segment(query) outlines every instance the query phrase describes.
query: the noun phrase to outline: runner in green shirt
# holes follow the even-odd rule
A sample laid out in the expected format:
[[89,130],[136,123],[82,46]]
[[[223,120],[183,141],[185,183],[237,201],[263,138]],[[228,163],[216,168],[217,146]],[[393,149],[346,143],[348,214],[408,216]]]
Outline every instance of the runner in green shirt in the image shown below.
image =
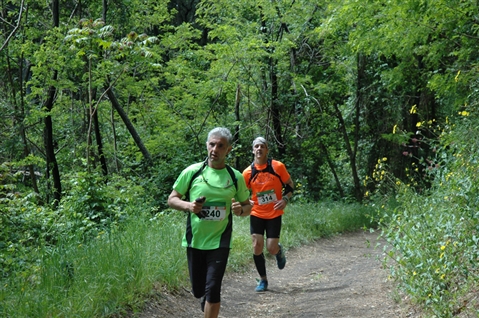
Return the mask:
[[252,210],[249,200],[249,191],[246,186],[244,178],[240,172],[226,165],[225,159],[232,148],[232,134],[227,128],[218,127],[209,132],[207,142],[208,159],[203,163],[196,163],[183,170],[174,184],[173,189],[168,199],[169,206],[175,209],[188,212],[186,231],[181,244],[187,248],[187,255],[189,272],[194,296],[202,299],[202,308],[204,312],[204,317],[218,317],[220,306],[220,298],[221,286],[232,242],[232,214],[239,216],[248,216]]

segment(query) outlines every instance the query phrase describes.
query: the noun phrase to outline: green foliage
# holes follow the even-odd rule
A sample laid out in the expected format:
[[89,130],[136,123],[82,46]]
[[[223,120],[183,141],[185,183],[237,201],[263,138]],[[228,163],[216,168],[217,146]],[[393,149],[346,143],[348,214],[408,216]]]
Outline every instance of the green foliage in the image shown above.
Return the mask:
[[122,179],[114,180],[109,183],[105,182],[104,178],[94,173],[80,173],[71,177],[66,185],[68,189],[68,193],[62,201],[60,207],[66,219],[72,222],[72,226],[75,230],[84,235],[89,236],[96,235],[98,231],[102,231],[109,228],[113,225],[117,225],[122,223],[132,211],[125,208],[133,202],[136,202],[145,193],[140,187],[133,185],[129,185],[127,181]]
[[119,228],[130,217],[148,209],[150,197],[146,196],[144,189],[122,178],[118,178],[106,183],[103,178],[93,174],[82,173],[77,175],[72,175],[68,187],[68,193],[57,210],[42,204],[37,195],[20,193],[14,184],[3,184],[0,199],[1,215],[0,250],[1,276],[21,275],[28,278],[34,272],[43,249],[54,248],[60,242],[75,237],[82,237],[86,243],[99,233]]
[[[54,316],[103,317],[125,313],[126,309],[140,310],[144,299],[165,290],[175,290],[189,285],[186,258],[181,242],[185,226],[185,213],[168,210],[160,212],[155,209],[139,212],[130,218],[120,229],[114,228],[108,231],[98,231],[95,237],[86,242],[82,236],[72,236],[61,241],[53,247],[40,247],[38,253],[40,257],[33,270],[26,275],[1,280],[3,287],[0,291],[0,313],[7,317],[49,317]],[[330,202],[323,204],[291,204],[285,212],[282,240],[287,248],[299,246],[318,238],[342,232],[357,230],[361,227],[369,227],[369,217],[370,209],[356,204],[350,205]],[[228,270],[242,271],[251,261],[251,240],[249,232],[249,218],[234,218],[233,248],[230,257]]]
[[16,184],[16,176],[9,173],[9,168],[5,163],[1,165],[0,174],[2,178],[0,181],[0,277],[3,278],[13,275],[16,277],[28,277],[30,272],[35,270],[36,263],[39,257],[38,248],[52,242],[57,234],[61,234],[56,231],[56,222],[59,217],[58,213],[48,208],[37,205],[38,197],[34,193],[28,194],[21,193]]
[[293,205],[284,213],[284,225],[282,229],[282,241],[287,247],[299,246],[319,238],[326,237],[363,228],[370,229],[374,227],[369,216],[372,212],[371,208],[357,203],[350,204],[333,201],[326,201],[326,202],[307,204],[302,203]]
[[424,193],[420,194],[413,190],[415,186],[414,177],[406,184],[389,176],[386,167],[378,167],[379,180],[383,186],[388,184],[395,189],[397,206],[392,210],[383,202],[381,215],[386,211],[390,211],[379,221],[384,224],[384,235],[390,245],[391,249],[387,251],[389,259],[390,276],[405,293],[409,294],[413,301],[421,305],[428,313],[437,317],[451,317],[463,312],[467,313],[477,312],[477,304],[474,297],[479,280],[479,269],[477,265],[479,254],[478,242],[479,218],[477,211],[479,190],[478,185],[477,160],[478,136],[474,129],[477,116],[470,116],[470,112],[462,111],[457,118],[454,130],[447,127],[441,133],[441,142],[434,145],[437,149],[436,161],[423,161],[428,167],[421,172],[428,175],[431,182],[431,189]]
[[178,247],[181,237],[184,219],[180,215],[160,214],[155,218],[149,220],[147,215],[139,213],[136,217],[131,219],[122,231],[99,232],[96,238],[83,244],[81,238],[74,238],[59,243],[55,248],[43,250],[42,257],[34,274],[27,279],[10,280],[0,294],[3,314],[7,316],[33,316],[37,317],[60,316],[95,317],[107,316],[124,312],[126,303],[132,306],[139,305],[143,296],[149,294],[153,283],[158,282],[162,287],[173,288],[186,282],[184,253]]

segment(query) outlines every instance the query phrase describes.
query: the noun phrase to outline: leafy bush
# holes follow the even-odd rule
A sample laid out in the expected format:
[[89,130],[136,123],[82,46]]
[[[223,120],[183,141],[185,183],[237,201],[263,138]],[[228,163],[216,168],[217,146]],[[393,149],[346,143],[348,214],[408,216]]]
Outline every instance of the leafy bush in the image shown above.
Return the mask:
[[143,199],[144,190],[128,181],[119,177],[110,177],[114,179],[106,183],[102,176],[84,172],[80,172],[72,176],[68,180],[67,186],[68,191],[62,200],[59,208],[64,216],[70,223],[74,233],[81,233],[87,236],[95,236],[99,231],[103,231],[113,225],[117,225],[125,221],[128,216],[128,211],[135,213],[137,211],[131,211],[131,205],[139,208],[149,200],[143,203]]
[[451,317],[463,312],[479,312],[476,296],[479,279],[479,266],[476,262],[479,258],[479,184],[478,163],[479,137],[466,113],[461,112],[461,128],[456,130],[446,129],[441,133],[441,141],[432,145],[437,150],[435,162],[426,162],[429,168],[424,170],[425,177],[431,181],[431,188],[426,192],[418,193],[414,178],[405,183],[388,176],[387,167],[379,174],[385,176],[380,181],[395,187],[396,199],[399,205],[388,214],[387,218],[382,220],[384,225],[384,235],[391,246],[388,256],[394,262],[390,262],[391,278],[398,282],[398,286],[409,295],[414,302],[422,305],[427,313],[439,317]]
[[28,277],[30,272],[34,271],[39,255],[38,248],[54,240],[56,222],[60,217],[59,213],[54,211],[47,207],[41,206],[37,204],[37,195],[33,193],[26,194],[19,191],[17,185],[15,176],[9,172],[9,168],[6,164],[2,164],[0,175],[2,177],[0,185],[0,277],[3,278],[7,277],[13,273],[17,276],[24,277]]
[[35,193],[23,193],[17,192],[15,183],[1,185],[2,189],[0,200],[0,274],[5,278],[12,274],[27,277],[32,276],[41,257],[41,250],[54,248],[59,241],[77,240],[80,236],[82,242],[95,238],[98,234],[118,227],[125,223],[128,218],[149,209],[150,200],[143,189],[124,179],[117,177],[106,183],[103,178],[92,174],[79,173],[70,177],[66,193],[57,210],[45,205],[39,204]]

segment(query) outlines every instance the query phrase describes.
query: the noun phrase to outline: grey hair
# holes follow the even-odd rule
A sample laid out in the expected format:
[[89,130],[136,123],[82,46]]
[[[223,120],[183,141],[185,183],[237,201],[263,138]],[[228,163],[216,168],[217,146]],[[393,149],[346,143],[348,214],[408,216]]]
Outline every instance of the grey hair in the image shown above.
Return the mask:
[[226,138],[228,143],[228,145],[232,145],[233,139],[233,137],[229,129],[227,128],[221,127],[217,127],[213,129],[208,133],[207,143],[209,141],[211,137],[216,136],[214,137]]
[[268,149],[268,144],[265,138],[261,137],[256,137],[258,138],[255,138],[252,144],[253,149],[255,145],[258,144],[264,144]]

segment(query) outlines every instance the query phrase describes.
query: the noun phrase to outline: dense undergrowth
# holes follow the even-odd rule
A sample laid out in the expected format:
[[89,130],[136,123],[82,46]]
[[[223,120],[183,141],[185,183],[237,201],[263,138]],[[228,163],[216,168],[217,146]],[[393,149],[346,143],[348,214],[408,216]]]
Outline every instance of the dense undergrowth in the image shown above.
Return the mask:
[[[434,150],[434,157],[419,161],[408,170],[407,179],[401,180],[390,176],[386,158],[379,160],[375,174],[380,186],[374,201],[378,209],[379,220],[384,230],[383,234],[391,249],[385,261],[390,269],[390,279],[396,281],[400,289],[407,294],[414,304],[421,307],[426,317],[477,317],[479,313],[479,209],[479,139],[477,134],[476,119],[467,112],[459,112],[460,126],[435,127],[431,125],[427,128],[437,134],[437,138],[430,140],[424,136],[423,140]],[[424,179],[431,184],[424,188]],[[396,193],[393,200],[390,193]]]
[[[28,220],[18,214],[16,219],[25,221],[24,226],[34,225],[39,228],[38,233],[31,235],[32,242],[28,245],[23,238],[9,242],[15,253],[2,249],[2,261],[5,265],[0,293],[0,314],[5,317],[95,317],[120,315],[128,310],[141,310],[141,303],[160,288],[173,290],[188,284],[188,279],[185,252],[180,243],[185,225],[185,216],[183,212],[142,210],[140,203],[141,190],[136,194],[111,193],[113,187],[98,187],[95,199],[86,197],[84,201],[74,203],[82,205],[81,209],[74,209],[67,213],[72,202],[61,207],[62,213],[38,211],[31,202],[32,214]],[[357,204],[327,203],[317,204],[295,203],[289,206],[285,215],[282,240],[286,247],[294,247],[318,238],[370,226],[370,208]],[[228,270],[240,271],[250,260],[249,218],[235,218],[234,240]],[[103,195],[103,205],[118,197],[123,199],[104,210],[98,208],[96,200]],[[76,180],[87,193],[89,183],[86,179]],[[25,212],[29,205],[24,202],[19,210]],[[128,211],[120,213],[119,206]],[[88,211],[79,216],[77,211]],[[110,212],[114,208],[118,209],[117,213]],[[105,215],[106,209],[111,214]],[[114,188],[119,189],[117,183]]]

